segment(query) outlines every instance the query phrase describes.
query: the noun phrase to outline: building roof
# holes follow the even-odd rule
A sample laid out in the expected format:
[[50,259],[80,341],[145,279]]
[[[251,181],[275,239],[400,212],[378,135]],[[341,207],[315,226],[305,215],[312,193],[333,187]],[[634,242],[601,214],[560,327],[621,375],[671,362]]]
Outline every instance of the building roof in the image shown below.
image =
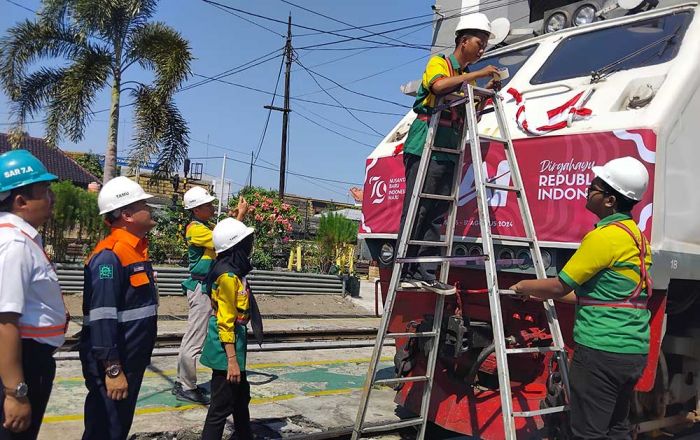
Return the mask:
[[[99,182],[102,180],[86,170],[71,158],[64,153],[60,148],[53,148],[47,145],[44,139],[24,135],[22,141],[21,148],[28,150],[42,162],[50,172],[58,176],[60,180],[69,180],[78,186],[85,187],[92,182]],[[8,134],[4,133],[0,133],[0,154],[10,150],[11,148]]]

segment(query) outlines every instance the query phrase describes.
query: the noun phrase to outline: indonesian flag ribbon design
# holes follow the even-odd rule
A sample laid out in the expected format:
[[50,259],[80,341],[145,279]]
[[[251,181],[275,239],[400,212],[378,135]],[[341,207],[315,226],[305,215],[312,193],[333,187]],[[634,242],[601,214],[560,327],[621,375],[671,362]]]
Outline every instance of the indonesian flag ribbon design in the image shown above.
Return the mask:
[[515,100],[517,106],[516,117],[516,121],[521,130],[529,134],[537,136],[543,135],[569,126],[574,120],[586,118],[593,113],[590,109],[583,107],[584,103],[588,100],[593,92],[591,89],[580,92],[559,106],[549,110],[546,113],[547,122],[541,125],[537,124],[530,125],[527,119],[525,106],[526,102],[522,94],[513,88],[509,88],[507,91]]

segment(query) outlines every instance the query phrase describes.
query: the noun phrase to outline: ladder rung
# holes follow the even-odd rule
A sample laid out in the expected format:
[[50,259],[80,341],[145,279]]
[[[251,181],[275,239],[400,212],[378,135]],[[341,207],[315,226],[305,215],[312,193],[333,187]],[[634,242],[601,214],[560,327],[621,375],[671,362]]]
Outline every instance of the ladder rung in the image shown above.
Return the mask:
[[449,154],[458,155],[462,152],[461,151],[457,149],[446,148],[442,147],[435,147],[435,146],[431,148],[432,152],[446,153]]
[[513,412],[513,417],[531,417],[538,416],[555,413],[567,411],[569,406],[556,406],[558,407],[553,407],[542,409],[529,411]]
[[556,347],[552,346],[547,347],[534,347],[518,348],[506,349],[506,354],[532,353],[544,353],[549,352],[562,351]]
[[509,236],[499,235],[492,235],[492,239],[495,240],[508,241],[524,243],[532,243],[533,241],[534,240],[528,237]]
[[515,290],[505,289],[499,289],[499,294],[504,295],[520,295],[514,291]]
[[485,255],[471,256],[434,256],[414,257],[396,258],[396,263],[439,263],[446,262],[463,263],[472,262],[476,263],[478,262],[482,262],[488,259]]
[[508,144],[508,142],[506,139],[498,137],[485,135],[478,134],[479,140],[480,142],[485,140],[504,144]]
[[406,427],[422,425],[424,422],[424,420],[422,417],[410,419],[397,422],[365,427],[360,429],[361,434],[372,433],[389,431],[404,428]]
[[515,187],[513,186],[490,183],[486,182],[485,184],[484,182],[484,186],[491,189],[502,190],[517,192],[521,192],[520,188]]
[[374,381],[373,385],[380,385],[400,383],[417,382],[424,382],[428,380],[428,376],[409,376],[405,377],[386,379],[379,379]]
[[410,337],[416,338],[423,337],[436,337],[438,333],[430,331],[431,332],[407,332],[391,333],[387,333],[384,338],[389,338]]
[[448,247],[448,242],[434,241],[411,240],[410,241],[409,239],[408,244],[409,245],[413,245],[431,247]]
[[453,201],[455,200],[455,196],[451,195],[443,195],[424,193],[420,193],[419,198],[424,198],[436,200]]
[[482,96],[491,97],[495,96],[497,92],[491,89],[489,89],[473,86],[472,88],[475,96]]

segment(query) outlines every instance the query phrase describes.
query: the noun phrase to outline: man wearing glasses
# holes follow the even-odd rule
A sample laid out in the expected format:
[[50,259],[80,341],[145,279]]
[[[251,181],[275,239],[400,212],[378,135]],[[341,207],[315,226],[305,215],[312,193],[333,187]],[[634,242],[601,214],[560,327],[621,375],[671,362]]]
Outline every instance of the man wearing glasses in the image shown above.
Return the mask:
[[647,170],[641,162],[631,157],[623,157],[593,168],[595,178],[588,189],[586,208],[600,219],[595,228],[584,237],[579,248],[556,278],[520,281],[510,288],[517,293],[547,299],[557,299],[576,303],[574,338],[576,345],[570,372],[570,419],[574,439],[630,439],[629,408],[630,398],[647,362],[650,340],[648,299],[651,295],[652,283],[649,273],[651,262],[651,252],[648,242],[629,213],[646,191],[649,178]]

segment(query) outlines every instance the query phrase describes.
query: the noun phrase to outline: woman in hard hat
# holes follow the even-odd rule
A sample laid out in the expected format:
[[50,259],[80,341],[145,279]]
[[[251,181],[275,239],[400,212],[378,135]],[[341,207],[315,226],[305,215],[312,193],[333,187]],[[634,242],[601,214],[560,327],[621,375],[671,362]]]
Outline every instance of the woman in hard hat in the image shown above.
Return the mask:
[[99,212],[110,227],[110,234],[99,242],[88,259],[84,268],[83,309],[84,321],[80,337],[80,357],[86,386],[88,390],[84,408],[84,440],[119,440],[127,438],[133,419],[139,393],[145,371],[149,365],[156,339],[158,298],[152,266],[148,256],[148,242],[146,235],[156,225],[146,201],[154,197],[146,193],[140,185],[121,175],[107,182],[98,195]]
[[254,239],[254,229],[233,218],[227,218],[218,223],[213,231],[213,242],[217,257],[205,280],[205,291],[211,295],[211,302],[216,314],[210,318],[207,335],[200,362],[212,368],[211,391],[211,400],[202,435],[203,440],[221,440],[227,417],[233,414],[236,438],[243,440],[252,439],[248,406],[250,399],[250,388],[246,375],[247,324],[250,319],[251,310],[250,291],[245,276],[253,269],[250,260]]
[[[466,82],[476,85],[476,79],[490,77],[495,80],[499,69],[490,65],[474,72],[468,71],[468,65],[480,60],[492,35],[489,19],[483,13],[473,13],[461,18],[456,28],[454,52],[448,56],[442,54],[431,57],[425,69],[413,108],[417,115],[410,128],[403,147],[403,158],[405,170],[406,188],[400,224],[403,229],[427,136],[429,122],[438,96],[452,92]],[[449,207],[449,202],[430,199],[422,199],[415,217],[412,239],[432,242],[440,240],[441,219]],[[440,195],[450,195],[457,155],[444,153],[433,153],[429,164],[422,192]],[[454,287],[437,281],[435,275],[420,264],[405,264],[401,279],[401,287],[407,289],[427,289],[439,294],[452,295],[457,291]],[[457,108],[450,108],[442,113],[434,144],[441,147],[455,149],[459,147],[464,116],[457,113]],[[408,246],[407,257],[437,255],[437,249],[430,247]],[[486,87],[493,88],[494,82],[490,82]]]
[[67,318],[57,275],[52,264],[43,249],[43,242],[38,230],[52,215],[54,197],[49,184],[56,179],[36,157],[26,150],[13,150],[0,155],[0,439],[33,439],[37,438],[52,388],[55,372],[54,351],[63,344]]
[[593,168],[595,177],[588,189],[586,208],[600,218],[595,228],[584,237],[580,246],[556,278],[521,281],[511,287],[516,293],[547,299],[563,299],[577,304],[574,328],[575,351],[569,375],[571,389],[570,408],[571,427],[574,439],[630,439],[629,406],[632,392],[646,365],[650,341],[648,301],[652,287],[649,271],[651,264],[651,252],[647,241],[630,214],[631,209],[642,197],[647,188],[649,177],[644,164],[631,157],[623,157]]

